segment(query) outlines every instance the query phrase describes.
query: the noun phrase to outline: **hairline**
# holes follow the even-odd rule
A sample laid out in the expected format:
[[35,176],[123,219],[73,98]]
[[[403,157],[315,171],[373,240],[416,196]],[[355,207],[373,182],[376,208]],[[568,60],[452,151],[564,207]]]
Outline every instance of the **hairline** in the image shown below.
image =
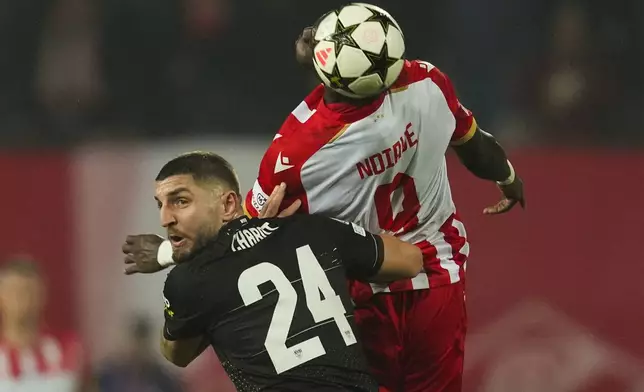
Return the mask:
[[235,186],[231,184],[226,180],[222,178],[215,175],[198,176],[194,173],[179,173],[170,175],[162,179],[156,180],[156,183],[160,183],[174,177],[183,176],[189,176],[193,181],[195,185],[205,190],[212,191],[220,190],[223,193],[227,191],[231,191],[237,194],[235,190]]
[[0,265],[0,280],[9,276],[16,276],[20,277],[36,279],[41,280],[45,280],[40,266],[31,260],[9,259]]

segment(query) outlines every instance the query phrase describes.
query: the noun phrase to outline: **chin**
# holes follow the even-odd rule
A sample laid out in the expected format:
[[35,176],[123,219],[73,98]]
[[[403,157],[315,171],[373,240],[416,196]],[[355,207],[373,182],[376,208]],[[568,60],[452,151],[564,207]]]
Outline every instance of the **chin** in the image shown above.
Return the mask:
[[178,248],[180,249],[175,249],[173,252],[173,260],[178,264],[183,262],[187,259],[189,258],[192,253],[191,249]]

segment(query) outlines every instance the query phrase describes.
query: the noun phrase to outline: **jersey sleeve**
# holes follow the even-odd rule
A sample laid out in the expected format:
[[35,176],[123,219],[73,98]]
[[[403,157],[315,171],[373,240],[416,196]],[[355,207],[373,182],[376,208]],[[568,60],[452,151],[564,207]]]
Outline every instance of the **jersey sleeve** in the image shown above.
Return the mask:
[[448,76],[435,66],[427,62],[415,60],[406,62],[402,76],[396,84],[398,88],[423,80],[430,79],[441,91],[453,116],[456,124],[451,137],[450,145],[462,145],[472,138],[477,129],[477,124],[472,112],[465,107],[459,100],[454,87]]
[[193,282],[184,272],[186,271],[179,270],[175,267],[168,275],[164,287],[164,314],[165,318],[164,335],[165,338],[172,341],[192,338],[203,335],[207,330],[209,319],[208,309],[203,297],[200,293],[201,287],[197,282]]
[[298,199],[302,200],[302,205],[306,207],[306,195],[301,183],[301,159],[299,150],[289,141],[277,136],[264,155],[261,162],[257,178],[252,188],[248,193],[245,199],[244,206],[244,210],[247,216],[252,217],[257,217],[266,203],[274,188],[284,182],[286,185],[286,195],[282,203],[280,210],[289,206]]
[[336,246],[349,277],[354,279],[365,280],[371,278],[379,272],[384,260],[384,247],[382,239],[378,236],[367,231],[361,226],[351,223],[331,218],[321,217],[316,218],[320,232],[331,236]]
[[258,176],[252,189],[248,193],[244,203],[245,212],[248,216],[256,217],[265,205],[274,188],[282,183],[286,184],[286,195],[281,205],[281,209],[288,207],[298,199],[302,204],[298,212],[309,213],[309,201],[307,197],[307,193],[302,181],[302,169],[312,156],[324,146],[343,132],[347,125],[339,120],[330,120],[316,115],[318,105],[322,102],[325,90],[321,83],[290,113],[263,157],[260,166]]

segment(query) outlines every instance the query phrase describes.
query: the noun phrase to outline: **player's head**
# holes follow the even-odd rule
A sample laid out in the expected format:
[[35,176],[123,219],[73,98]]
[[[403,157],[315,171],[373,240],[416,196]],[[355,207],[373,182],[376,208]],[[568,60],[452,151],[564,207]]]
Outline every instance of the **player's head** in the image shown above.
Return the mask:
[[309,40],[311,49],[309,53],[318,77],[327,88],[347,98],[359,100],[376,97],[389,88],[398,78],[404,66],[405,43],[401,28],[391,15],[381,8],[366,3],[352,3],[338,9],[328,12],[321,17],[310,30],[305,30],[296,45],[297,57],[305,52],[302,40]]
[[14,325],[19,325],[23,327],[36,326],[39,321],[45,301],[45,289],[43,280],[37,264],[28,258],[14,258],[5,262],[0,268],[0,311],[2,314],[3,322]]
[[236,218],[242,214],[239,182],[232,165],[219,155],[205,152],[192,152],[180,156],[166,163],[157,176],[155,198],[159,206],[161,223],[166,229],[173,248],[173,257],[176,262],[181,262],[193,251],[204,244],[207,240],[216,235],[224,224]]

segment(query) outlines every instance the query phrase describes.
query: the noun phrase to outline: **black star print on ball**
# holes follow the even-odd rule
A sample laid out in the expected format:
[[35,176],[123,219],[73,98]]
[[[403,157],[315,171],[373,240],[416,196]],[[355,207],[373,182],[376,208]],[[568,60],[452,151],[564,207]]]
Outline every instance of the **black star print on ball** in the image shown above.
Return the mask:
[[[373,54],[367,51],[363,51],[370,61],[372,65],[368,71],[364,74],[378,74],[383,82],[384,83],[386,79],[387,72],[390,66],[396,63],[399,59],[390,58],[388,55],[388,46],[386,40],[380,54]],[[365,21],[379,22],[384,32],[388,32],[390,28],[396,28],[391,25],[390,19],[385,15],[377,12]]]
[[386,42],[385,42],[379,54],[374,54],[367,51],[362,51],[364,53],[371,63],[371,67],[364,74],[378,74],[383,82],[384,83],[386,79],[386,76],[390,66],[391,66],[399,60],[388,56],[388,47]]
[[339,88],[348,91],[348,86],[358,78],[354,78],[342,77],[340,74],[337,64],[333,67],[333,71],[331,75],[329,75],[329,80],[334,88]]
[[358,24],[347,27],[343,26],[338,18],[336,29],[337,33],[333,34],[333,39],[335,43],[336,47],[336,53],[340,53],[341,50],[344,45],[347,45],[355,48],[359,48],[356,42],[352,36],[353,33],[359,25]]

